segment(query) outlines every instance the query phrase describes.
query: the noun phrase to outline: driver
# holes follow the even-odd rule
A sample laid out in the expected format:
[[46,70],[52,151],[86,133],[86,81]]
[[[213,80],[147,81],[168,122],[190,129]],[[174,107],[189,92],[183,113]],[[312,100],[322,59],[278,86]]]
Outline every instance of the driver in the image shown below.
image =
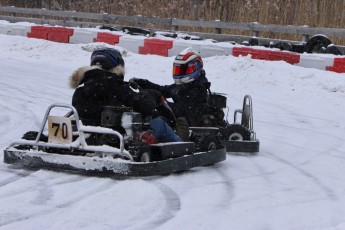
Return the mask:
[[200,56],[189,47],[177,55],[173,63],[173,74],[174,84],[161,86],[144,79],[134,78],[130,80],[136,82],[141,87],[145,89],[154,89],[160,91],[164,97],[173,99],[173,103],[168,103],[174,112],[175,116],[178,117],[177,124],[182,117],[187,120],[189,126],[203,126],[203,114],[206,114],[208,88],[209,90],[211,84],[206,77],[203,67],[203,62]]
[[[72,99],[72,104],[76,109],[84,125],[101,126],[101,114],[105,106],[123,106],[132,107],[135,111],[140,112],[143,116],[151,115],[159,103],[161,103],[161,95],[159,91],[155,90],[143,90],[138,93],[132,90],[127,82],[124,81],[125,69],[124,71],[125,64],[121,54],[118,50],[110,48],[104,48],[93,51],[91,58],[90,66],[80,67],[70,76],[69,83],[70,87],[75,89]],[[170,126],[159,117],[149,120],[150,126],[150,130],[139,134],[139,139],[146,143],[151,144],[162,142],[171,142],[182,141],[179,135],[174,132]]]

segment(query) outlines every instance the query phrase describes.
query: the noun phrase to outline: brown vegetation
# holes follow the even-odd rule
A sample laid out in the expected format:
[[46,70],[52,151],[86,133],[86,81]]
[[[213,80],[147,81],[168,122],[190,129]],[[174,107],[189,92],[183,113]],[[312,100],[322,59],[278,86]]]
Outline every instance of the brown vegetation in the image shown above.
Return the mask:
[[45,8],[55,10],[73,10],[81,12],[90,12],[97,13],[102,12],[132,16],[139,15],[151,17],[189,19],[218,20],[236,22],[258,22],[262,24],[299,25],[307,25],[311,27],[344,28],[345,24],[345,0],[148,0],[144,1],[140,0],[128,0],[124,1],[110,0],[95,0],[91,1],[79,0],[0,0],[0,5],[5,6],[11,5],[16,7],[39,8]]

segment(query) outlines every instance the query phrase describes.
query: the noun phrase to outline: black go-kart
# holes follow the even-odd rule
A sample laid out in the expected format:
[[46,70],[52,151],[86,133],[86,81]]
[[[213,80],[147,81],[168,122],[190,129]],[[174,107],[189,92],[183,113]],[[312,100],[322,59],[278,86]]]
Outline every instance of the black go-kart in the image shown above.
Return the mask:
[[[24,134],[21,140],[11,143],[4,151],[4,162],[31,168],[56,170],[103,176],[143,176],[164,175],[187,170],[195,167],[211,165],[226,160],[226,149],[220,142],[218,133],[207,132],[191,135],[191,142],[174,142],[154,144],[146,144],[139,140],[137,133],[147,129],[148,125],[140,113],[134,112],[130,107],[105,107],[103,112],[100,126],[83,125],[74,106],[63,104],[53,104],[48,107],[39,131],[30,131]],[[69,109],[68,114],[61,116],[51,116],[52,110]]]
[[252,99],[250,95],[245,95],[242,109],[235,110],[233,123],[231,123],[226,119],[224,119],[225,115],[224,111],[227,107],[227,98],[222,94],[209,92],[208,95],[207,110],[207,114],[203,116],[204,118],[201,127],[190,127],[193,133],[202,133],[200,134],[214,133],[209,137],[212,138],[217,134],[218,134],[220,141],[226,148],[227,152],[236,153],[251,153],[251,154],[259,152],[260,141],[256,137],[256,133],[253,128],[253,118]]

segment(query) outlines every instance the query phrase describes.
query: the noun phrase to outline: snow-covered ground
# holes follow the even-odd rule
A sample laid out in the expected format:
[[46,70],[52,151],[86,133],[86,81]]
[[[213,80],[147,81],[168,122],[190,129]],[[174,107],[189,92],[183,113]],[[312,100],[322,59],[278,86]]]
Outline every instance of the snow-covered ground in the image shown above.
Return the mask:
[[[341,74],[293,66],[283,62],[269,62],[253,60],[248,57],[217,56],[203,59],[213,92],[227,93],[229,110],[228,119],[233,120],[233,110],[241,108],[244,95],[249,94],[253,97],[254,127],[261,142],[259,154],[252,156],[227,155],[227,160],[214,166],[198,168],[182,173],[159,177],[136,178],[124,180],[84,176],[43,170],[31,171],[0,163],[0,229],[134,229],[223,229],[248,229],[252,230],[283,229],[345,229],[345,74]],[[97,43],[85,45],[63,44],[22,37],[0,35],[0,157],[3,158],[3,150],[14,140],[19,139],[27,130],[37,130],[47,107],[56,102],[70,103],[73,90],[67,87],[68,76],[78,67],[89,64],[90,48],[105,44]],[[124,57],[126,64],[126,80],[135,77],[146,78],[159,84],[172,84],[171,71],[173,57],[147,56],[129,53]]]

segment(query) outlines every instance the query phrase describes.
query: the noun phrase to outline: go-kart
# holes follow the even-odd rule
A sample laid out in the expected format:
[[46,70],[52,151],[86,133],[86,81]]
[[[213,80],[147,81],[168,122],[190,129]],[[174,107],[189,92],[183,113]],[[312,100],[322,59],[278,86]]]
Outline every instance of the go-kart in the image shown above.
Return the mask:
[[[225,117],[224,109],[227,109],[227,98],[224,94],[211,92],[209,88],[208,90],[206,108],[206,113],[202,115],[202,119],[198,127],[189,127],[190,131],[190,140],[196,143],[197,148],[211,148],[217,146],[224,145],[227,152],[240,153],[254,153],[259,152],[260,141],[256,137],[256,133],[253,128],[253,118],[252,99],[250,95],[245,95],[244,97],[242,109],[236,109],[234,113],[234,120],[231,124]],[[130,80],[130,84],[136,89],[142,90],[134,78]],[[170,112],[164,117],[170,117],[170,120],[175,120],[174,115],[169,106],[166,106]],[[238,118],[241,114],[241,120],[239,123]]]
[[[226,148],[227,152],[238,152],[254,153],[259,152],[260,143],[253,128],[253,118],[252,99],[250,95],[245,95],[242,109],[235,110],[234,115],[234,120],[232,124],[226,119],[224,119],[225,115],[223,109],[227,109],[227,98],[222,94],[217,93],[213,93],[209,91],[208,94],[207,108],[207,112],[204,116],[203,124],[199,127],[189,127],[194,133],[205,132],[210,132],[210,127],[214,127],[214,132],[218,132],[219,137],[221,142]],[[241,115],[241,121],[237,118]]]
[[[226,150],[216,138],[211,138],[209,134],[195,136],[192,142],[174,142],[154,144],[146,144],[139,140],[137,133],[147,129],[147,124],[140,113],[135,112],[129,107],[105,107],[102,113],[101,126],[84,125],[80,119],[77,111],[73,106],[65,104],[52,104],[47,109],[42,123],[38,132],[31,131],[24,134],[23,138],[10,144],[4,151],[4,163],[19,165],[26,167],[68,171],[85,174],[108,176],[143,176],[164,175],[187,170],[194,167],[211,165],[226,160]],[[70,110],[65,116],[54,116],[50,114],[54,108]]]

